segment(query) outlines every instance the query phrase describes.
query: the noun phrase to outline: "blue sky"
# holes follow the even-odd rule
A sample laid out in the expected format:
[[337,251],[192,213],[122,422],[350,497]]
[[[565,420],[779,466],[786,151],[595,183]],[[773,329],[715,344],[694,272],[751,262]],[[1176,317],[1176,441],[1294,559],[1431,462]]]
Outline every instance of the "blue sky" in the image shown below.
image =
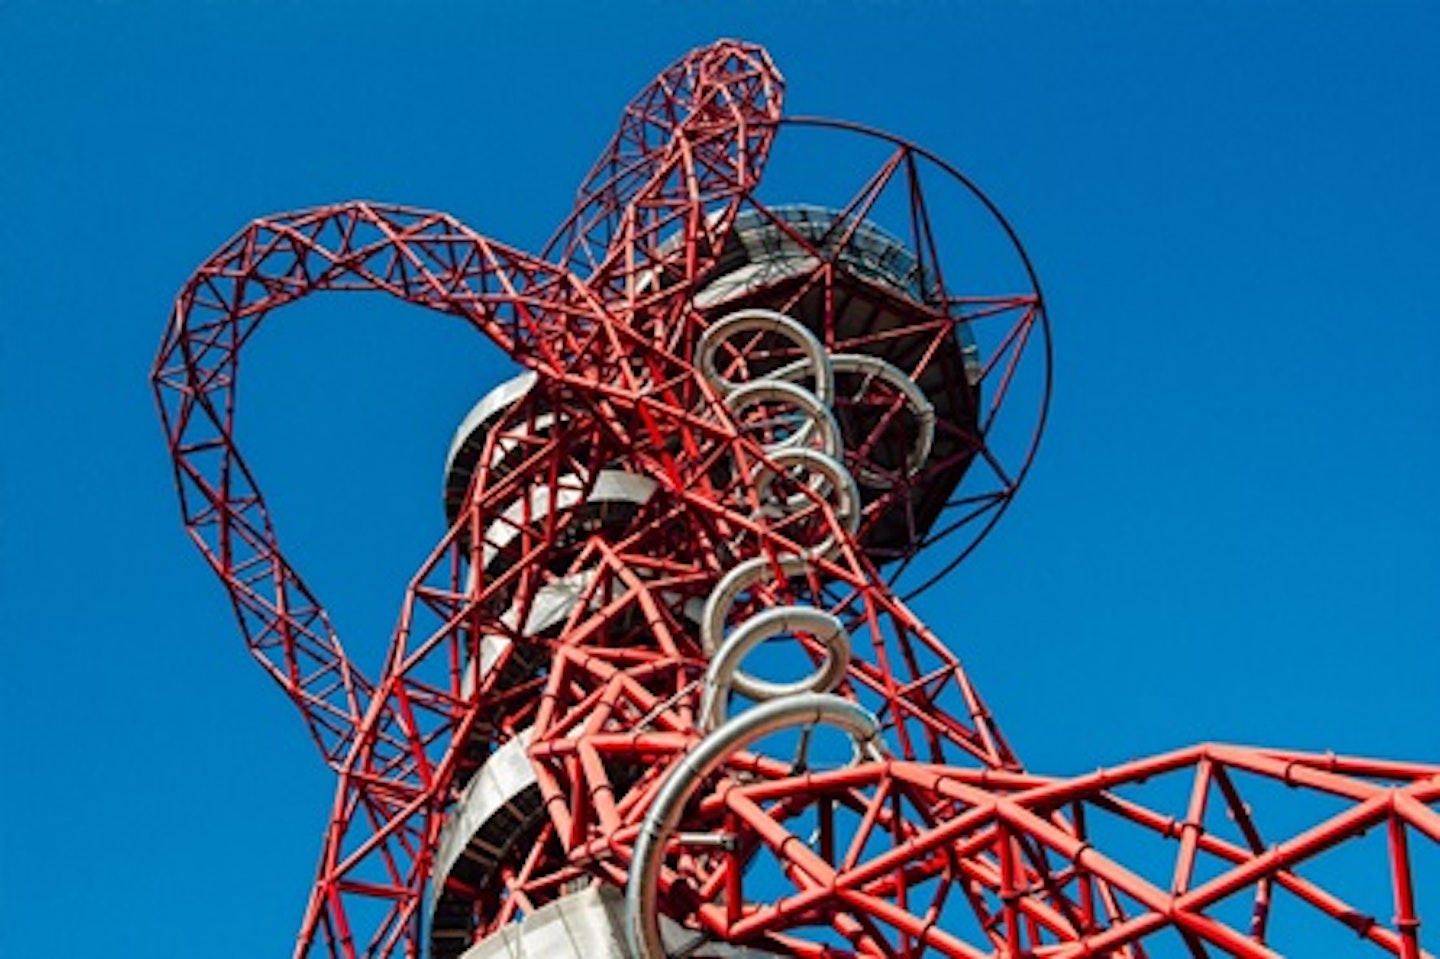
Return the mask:
[[[628,96],[682,51],[726,34],[765,42],[788,79],[788,110],[861,120],[907,135],[955,162],[992,195],[1022,234],[1045,284],[1056,334],[1056,391],[1049,431],[1028,486],[989,542],[917,608],[960,653],[1019,753],[1038,771],[1073,772],[1209,738],[1440,761],[1440,507],[1437,268],[1440,264],[1440,5],[1417,3],[885,3],[509,5],[498,11],[462,3],[85,3],[0,0],[0,378],[3,612],[0,710],[8,758],[0,777],[0,955],[100,947],[113,956],[255,956],[287,953],[311,878],[332,787],[283,697],[246,658],[218,586],[182,534],[146,376],[174,292],[197,263],[253,216],[358,196],[446,209],[489,235],[535,249],[556,223]],[[509,367],[475,332],[380,300],[331,298],[277,316],[247,354],[242,431],[291,555],[331,610],[349,647],[374,669],[409,574],[441,531],[440,468],[453,425]]]

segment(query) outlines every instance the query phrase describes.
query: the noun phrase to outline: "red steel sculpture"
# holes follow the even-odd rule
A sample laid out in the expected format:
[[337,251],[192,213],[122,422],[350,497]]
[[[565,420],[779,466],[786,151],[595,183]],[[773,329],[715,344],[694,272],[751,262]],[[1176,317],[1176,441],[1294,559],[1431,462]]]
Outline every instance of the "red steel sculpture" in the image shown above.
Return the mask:
[[[1207,744],[1069,779],[1026,772],[953,652],[907,608],[902,581],[943,576],[995,522],[1028,471],[1048,404],[1050,343],[1043,301],[1025,253],[993,205],[955,169],[910,142],[848,123],[782,116],[783,80],[763,48],[727,39],[686,54],[625,107],[619,129],[580,187],[574,210],[539,256],[496,243],[444,213],[359,201],[257,219],[224,245],[182,286],[152,374],[189,534],[226,587],[249,650],[291,697],[339,784],[296,956],[1011,956],[1284,955],[1307,913],[1399,957],[1422,957],[1417,900],[1436,893],[1418,877],[1440,841],[1440,766]],[[375,289],[472,323],[525,369],[485,397],[462,423],[446,465],[447,532],[413,578],[379,679],[367,679],[348,658],[322,606],[284,556],[259,486],[235,442],[238,354],[266,315],[313,292]],[[772,147],[777,159],[765,185],[837,195],[831,205],[779,205],[760,198]],[[1309,868],[1356,846],[1374,859],[1342,859],[1345,890],[1327,889]],[[788,141],[825,166],[781,172]],[[863,176],[840,184],[845,158],[874,155]]]

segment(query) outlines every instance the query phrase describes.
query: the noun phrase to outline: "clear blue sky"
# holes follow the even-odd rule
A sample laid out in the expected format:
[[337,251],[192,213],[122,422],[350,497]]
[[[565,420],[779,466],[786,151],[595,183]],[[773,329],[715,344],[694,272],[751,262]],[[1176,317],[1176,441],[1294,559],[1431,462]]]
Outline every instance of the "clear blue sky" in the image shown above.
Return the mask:
[[[313,871],[332,787],[283,697],[246,658],[219,587],[183,536],[146,376],[173,294],[194,266],[250,217],[357,196],[447,209],[489,235],[534,248],[550,231],[631,93],[682,51],[725,34],[766,42],[789,81],[789,109],[871,122],[914,138],[955,162],[993,195],[1023,235],[1045,283],[1055,324],[1057,387],[1050,430],[1029,485],[990,541],[918,610],[956,647],[1020,753],[1034,769],[1070,773],[1207,738],[1440,760],[1440,460],[1437,281],[1440,264],[1440,4],[892,3],[498,5],[447,3],[88,3],[0,0],[0,261],[3,560],[0,954],[251,957],[287,954]],[[441,531],[440,468],[451,429],[507,366],[477,333],[379,300],[329,298],[278,315],[247,353],[242,431],[291,555],[330,608],[349,646],[374,669],[410,572]]]

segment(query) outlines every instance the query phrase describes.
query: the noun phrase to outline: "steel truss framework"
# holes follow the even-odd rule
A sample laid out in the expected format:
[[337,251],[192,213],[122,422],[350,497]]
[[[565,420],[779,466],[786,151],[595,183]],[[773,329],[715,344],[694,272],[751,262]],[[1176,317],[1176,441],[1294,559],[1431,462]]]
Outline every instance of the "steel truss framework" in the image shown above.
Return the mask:
[[[292,698],[339,785],[295,955],[438,955],[426,909],[442,892],[467,904],[466,940],[481,938],[585,883],[630,883],[653,806],[672,772],[714,732],[704,718],[711,660],[693,611],[738,564],[754,570],[720,625],[803,604],[836,617],[850,639],[848,663],[828,693],[874,717],[876,750],[827,764],[803,759],[814,728],[801,735],[799,759],[759,747],[735,749],[693,786],[676,829],[658,836],[652,906],[701,936],[798,956],[1145,956],[1168,940],[1190,955],[1278,956],[1286,948],[1270,915],[1282,899],[1349,928],[1385,953],[1421,957],[1412,843],[1440,843],[1440,767],[1209,745],[1064,780],[1026,773],[953,653],[906,607],[879,568],[947,535],[960,556],[992,525],[1029,468],[1048,396],[1048,336],[1041,296],[1017,243],[1012,249],[1031,281],[1018,289],[950,290],[920,168],[967,181],[916,146],[879,134],[888,155],[848,199],[833,229],[851,232],[897,193],[925,302],[912,304],[904,372],[919,382],[956,337],[992,331],[960,410],[934,424],[949,457],[859,508],[797,473],[777,451],[771,421],[737,410],[695,364],[696,347],[717,316],[696,305],[740,219],[763,223],[813,255],[779,312],[813,295],[826,306],[815,334],[830,354],[873,352],[894,330],[848,330],[833,320],[846,237],[821,243],[756,197],[768,154],[782,128],[782,78],[761,47],[724,40],[682,57],[625,107],[619,130],[581,186],[573,213],[538,257],[488,239],[447,214],[359,201],[263,218],[249,225],[204,263],[181,289],[152,374],[189,534],[227,589],[249,650]],[[314,292],[373,290],[467,320],[537,376],[534,386],[498,417],[454,523],[413,579],[379,679],[367,679],[347,657],[322,606],[284,557],[261,491],[235,443],[239,353],[267,314]],[[431,882],[445,818],[486,757],[523,734],[543,810],[481,880]],[[1390,917],[1375,916],[1303,876],[1300,866],[1374,829],[1384,831],[1384,858],[1371,887],[1389,890]],[[834,402],[841,419],[872,424],[871,435],[847,435],[844,465],[852,474],[883,467],[878,449],[905,398],[867,393],[868,381]],[[969,469],[930,533],[913,521],[888,556],[866,547],[886,516],[907,514],[907,489]],[[649,478],[656,492],[618,522],[597,523],[579,509],[608,470]],[[1287,835],[1267,833],[1266,783],[1323,797],[1331,805]],[[537,635],[522,627],[546,588],[579,583],[565,617]],[[777,355],[756,338],[725,355],[732,377],[774,371]],[[1179,811],[1128,795],[1138,783],[1170,777],[1188,783]],[[793,641],[817,664],[831,655],[819,633],[794,630]],[[1141,840],[1155,843],[1163,875],[1125,859]],[[1022,442],[1002,450],[1004,412],[1019,406]]]

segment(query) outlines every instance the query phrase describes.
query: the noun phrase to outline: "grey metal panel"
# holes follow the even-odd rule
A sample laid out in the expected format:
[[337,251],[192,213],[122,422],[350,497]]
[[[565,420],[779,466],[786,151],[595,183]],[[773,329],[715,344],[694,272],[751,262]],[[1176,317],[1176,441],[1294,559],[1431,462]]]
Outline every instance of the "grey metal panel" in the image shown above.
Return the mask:
[[518,923],[507,927],[473,946],[461,955],[461,959],[594,959],[625,959],[626,953],[618,934],[619,926],[613,926],[598,890],[589,888],[562,898],[537,910]]
[[485,434],[499,414],[531,390],[538,378],[534,372],[526,371],[494,387],[472,407],[455,431],[445,461],[443,496],[447,506],[447,521],[453,522],[452,507],[456,506],[456,498],[464,495],[484,444]]
[[446,461],[447,473],[458,452],[470,436],[489,423],[498,414],[532,389],[538,377],[533,371],[525,371],[493,388],[472,407],[456,430],[448,451]]
[[436,855],[432,889],[432,902],[438,902],[443,894],[445,883],[461,856],[465,855],[483,867],[491,865],[499,858],[506,840],[513,838],[538,805],[538,785],[528,757],[529,730],[525,730],[495,751],[472,778],[448,816],[442,831]]
[[[803,237],[810,248],[817,248],[859,277],[881,283],[912,299],[923,299],[934,279],[923,274],[916,258],[903,242],[870,221],[842,220],[841,211],[808,204],[776,206],[770,210],[791,230]],[[773,263],[810,257],[809,249],[769,219],[747,209],[736,218],[733,232],[750,263]],[[843,247],[836,252],[839,236],[850,233]]]
[[[560,577],[536,591],[522,634],[526,638],[537,636],[561,622],[568,616],[590,583],[593,569]],[[511,640],[507,636],[492,634],[482,636],[479,649],[478,671],[474,660],[468,665],[462,678],[461,695],[467,699],[473,694],[478,678],[487,675],[503,652],[511,646]],[[503,624],[514,629],[520,613],[514,606],[501,617]]]
[[503,519],[493,523],[487,531],[482,553],[482,564],[487,570],[504,549],[520,535],[520,526],[527,515],[534,521],[548,516],[554,511],[580,507],[592,507],[601,512],[609,504],[643,505],[653,494],[657,484],[650,478],[619,470],[601,470],[587,496],[583,492],[580,479],[572,474],[560,478],[560,484],[553,493],[549,487],[541,487],[530,490],[528,503],[517,499],[502,512]]
[[818,258],[800,252],[797,247],[792,255],[781,258],[763,259],[745,264],[725,273],[708,284],[694,296],[694,304],[699,309],[704,310],[779,283],[788,278],[814,270],[819,264]]

